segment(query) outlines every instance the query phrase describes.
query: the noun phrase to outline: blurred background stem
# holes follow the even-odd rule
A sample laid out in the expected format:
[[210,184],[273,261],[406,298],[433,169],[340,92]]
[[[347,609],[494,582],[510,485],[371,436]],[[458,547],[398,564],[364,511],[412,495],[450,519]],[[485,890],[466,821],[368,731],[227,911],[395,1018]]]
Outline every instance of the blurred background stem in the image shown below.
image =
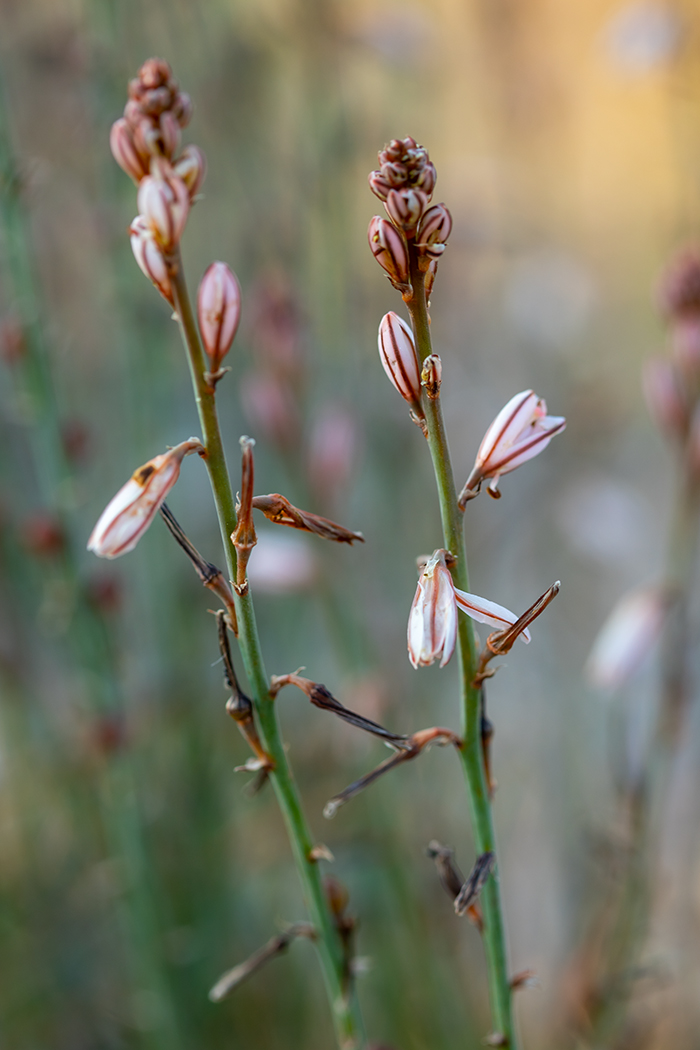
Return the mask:
[[118,858],[123,870],[120,915],[132,995],[145,991],[153,997],[158,1016],[158,1026],[140,1033],[140,1045],[157,1050],[182,1047],[182,1031],[158,946],[158,910],[152,892],[132,756],[120,737],[124,731],[125,705],[120,691],[111,626],[102,612],[89,600],[77,560],[76,549],[81,543],[73,530],[70,513],[74,505],[72,472],[64,451],[64,435],[52,377],[39,288],[35,272],[30,225],[23,198],[26,187],[25,175],[13,152],[4,97],[0,89],[0,202],[4,271],[21,328],[22,350],[14,366],[18,389],[17,402],[23,406],[22,433],[29,451],[40,509],[55,521],[63,541],[60,555],[50,568],[39,566],[35,578],[39,587],[48,588],[50,575],[57,573],[64,588],[67,651],[74,664],[84,675],[89,687],[86,691],[96,734],[108,723],[117,727],[119,742],[102,750],[97,775],[96,793],[109,857]]

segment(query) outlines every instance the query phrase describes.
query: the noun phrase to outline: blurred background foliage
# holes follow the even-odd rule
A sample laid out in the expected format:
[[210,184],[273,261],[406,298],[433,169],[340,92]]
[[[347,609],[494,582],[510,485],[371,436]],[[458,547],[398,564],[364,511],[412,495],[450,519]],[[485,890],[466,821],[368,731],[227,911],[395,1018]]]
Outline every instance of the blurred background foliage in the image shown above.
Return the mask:
[[[83,550],[99,511],[136,466],[198,430],[186,366],[168,309],[134,265],[125,231],[136,210],[134,189],[108,153],[108,126],[122,113],[127,80],[151,53],[167,58],[196,109],[184,139],[205,149],[210,171],[182,245],[192,288],[214,257],[235,268],[244,292],[243,322],[219,396],[232,464],[241,432],[256,437],[257,492],[276,492],[365,533],[364,548],[331,550],[269,526],[251,562],[267,668],[281,674],[302,664],[346,703],[400,731],[458,723],[455,668],[412,672],[405,654],[405,623],[415,584],[415,558],[439,544],[437,506],[425,443],[378,366],[375,329],[383,312],[401,307],[367,250],[365,228],[376,207],[365,180],[388,138],[411,134],[429,149],[456,226],[432,296],[433,333],[447,380],[443,392],[458,483],[465,479],[485,428],[512,393],[532,386],[570,425],[545,454],[505,480],[501,502],[479,499],[466,512],[473,590],[520,611],[558,577],[562,594],[490,687],[502,877],[513,970],[535,969],[540,986],[517,994],[525,1044],[539,1048],[587,1045],[579,946],[613,874],[615,788],[639,759],[654,694],[651,664],[622,699],[605,700],[586,686],[582,667],[602,618],[623,590],[659,574],[671,481],[668,453],[644,414],[639,366],[664,340],[651,289],[668,252],[697,235],[700,194],[700,12],[691,2],[443,0],[405,3],[327,0],[2,0],[0,308],[3,363],[0,402],[0,1041],[8,1050],[329,1046],[332,1036],[313,948],[301,941],[220,1006],[206,1000],[215,978],[304,911],[286,837],[271,792],[244,793],[246,749],[227,716],[209,601],[159,520],[128,559],[99,564]],[[489,1023],[481,943],[475,929],[455,917],[424,849],[431,837],[453,844],[463,870],[474,859],[459,769],[452,755],[438,749],[375,785],[327,823],[321,816],[324,801],[384,756],[381,749],[286,689],[279,698],[289,750],[315,832],[336,856],[331,870],[348,886],[367,968],[359,987],[371,1037],[405,1050],[478,1045]],[[700,877],[697,712],[691,717],[668,802],[652,928],[632,1006],[648,1046],[697,1047]],[[222,562],[205,471],[190,459],[169,502],[205,557]]]

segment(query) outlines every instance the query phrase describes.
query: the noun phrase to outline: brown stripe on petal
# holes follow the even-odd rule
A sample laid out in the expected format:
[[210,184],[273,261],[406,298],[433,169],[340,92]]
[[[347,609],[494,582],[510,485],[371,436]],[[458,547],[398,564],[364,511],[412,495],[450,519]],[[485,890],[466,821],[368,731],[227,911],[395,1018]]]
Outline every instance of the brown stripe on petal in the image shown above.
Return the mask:
[[[492,442],[490,451],[484,458],[484,463],[488,461],[489,457],[491,456],[498,445],[503,440],[503,436],[508,428],[512,423],[515,417],[521,409],[526,400],[535,392],[527,391],[527,397],[517,404],[510,415],[503,424],[497,436]],[[477,458],[480,458],[480,454]]]
[[542,442],[550,439],[565,428],[566,422],[565,421],[548,431],[537,431],[534,437],[529,440],[512,447],[507,455],[500,459],[493,465],[489,467],[489,474],[496,473],[503,473],[505,468],[513,459]]
[[390,323],[387,327],[389,331],[392,346],[394,350],[394,354],[396,366],[400,372],[404,384],[403,397],[412,402],[416,400],[413,394],[413,388],[398,347],[398,341],[395,334],[394,325]]

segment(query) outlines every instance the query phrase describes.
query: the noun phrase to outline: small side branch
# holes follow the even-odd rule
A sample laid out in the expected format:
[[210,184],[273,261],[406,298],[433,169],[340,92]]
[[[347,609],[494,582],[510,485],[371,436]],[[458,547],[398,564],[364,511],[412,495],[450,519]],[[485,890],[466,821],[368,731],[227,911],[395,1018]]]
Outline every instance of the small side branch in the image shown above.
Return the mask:
[[246,960],[225,973],[221,977],[209,992],[209,999],[213,1002],[219,1002],[243,982],[274,958],[283,953],[296,938],[303,937],[313,940],[317,937],[313,926],[305,922],[299,922],[292,925],[280,934],[270,939],[264,946],[254,953]]
[[411,748],[411,738],[404,735],[392,733],[379,724],[364,716],[347,708],[331,694],[325,686],[293,673],[287,675],[271,677],[270,694],[274,699],[284,685],[294,685],[305,693],[313,705],[321,709],[330,711],[349,724],[379,737],[389,746],[398,751],[404,751]]
[[217,595],[225,606],[227,619],[231,628],[236,636],[238,635],[236,614],[232,592],[222,572],[213,564],[205,560],[189,539],[166,503],[162,503],[160,514],[171,534],[190,560],[204,586]]
[[431,744],[437,744],[441,746],[451,744],[458,748],[463,747],[463,741],[451,730],[439,727],[432,727],[420,731],[407,738],[407,747],[393,755],[367,774],[351,784],[342,792],[331,799],[326,805],[323,812],[326,819],[331,819],[340,807],[380,777],[402,763],[415,758]]

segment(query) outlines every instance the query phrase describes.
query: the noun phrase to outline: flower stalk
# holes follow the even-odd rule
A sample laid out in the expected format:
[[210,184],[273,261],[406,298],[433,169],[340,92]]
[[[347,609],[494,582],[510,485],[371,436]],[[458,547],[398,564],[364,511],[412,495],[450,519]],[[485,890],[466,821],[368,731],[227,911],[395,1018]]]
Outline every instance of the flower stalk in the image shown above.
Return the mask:
[[[274,765],[269,774],[287,829],[309,912],[317,936],[315,941],[321,961],[340,1050],[358,1050],[365,1045],[362,1023],[354,989],[347,987],[347,968],[344,947],[326,901],[313,842],[286,754],[261,650],[250,588],[240,588],[235,595],[240,650],[249,683],[262,746]],[[186,284],[179,250],[173,261],[171,281],[176,314],[189,365],[205,450],[204,456],[215,502],[230,580],[237,580],[237,557],[231,538],[237,526],[235,503],[218,422],[215,388],[208,382],[206,357],[202,346]]]
[[[497,854],[488,780],[485,768],[481,737],[481,687],[475,683],[478,667],[478,651],[472,622],[468,617],[459,616],[457,630],[462,708],[462,745],[458,750],[465,778],[477,855]],[[470,591],[462,515],[459,508],[440,399],[426,395],[423,400],[428,442],[436,480],[443,533],[444,546],[454,558],[451,570],[455,585],[460,591]],[[480,892],[484,926],[483,930],[494,1035],[501,1037],[500,1045],[516,1050],[518,1044],[513,1015],[504,921],[499,882],[495,868]],[[425,272],[418,254],[411,245],[410,250],[410,280],[414,292],[407,304],[411,317],[417,352],[421,363],[433,355],[425,287]]]

